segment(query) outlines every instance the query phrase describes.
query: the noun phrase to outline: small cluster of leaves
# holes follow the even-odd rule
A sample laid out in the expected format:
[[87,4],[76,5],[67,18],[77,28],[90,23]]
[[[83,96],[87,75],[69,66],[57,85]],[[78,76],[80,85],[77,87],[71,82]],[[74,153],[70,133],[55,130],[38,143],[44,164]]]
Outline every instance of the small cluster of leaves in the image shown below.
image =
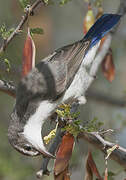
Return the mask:
[[74,120],[76,121],[71,121],[71,123],[65,124],[67,125],[63,128],[61,129],[64,131],[66,131],[70,133],[75,137],[77,137],[79,133],[84,131],[84,129],[82,125],[81,126],[81,121],[79,120]]
[[69,104],[64,104],[60,105],[58,109],[56,111],[60,118],[61,116],[62,118],[70,120],[77,119],[80,113],[79,112],[71,113],[71,105]]
[[7,29],[6,25],[4,23],[0,28],[0,35],[5,41],[7,39],[14,30],[14,28],[12,28],[8,30]]
[[54,5],[54,1],[52,0],[43,0],[46,5]]
[[58,127],[58,123],[57,122],[55,129],[54,129],[46,136],[44,138],[45,143],[47,144],[56,136],[56,132]]
[[60,117],[66,120],[66,124],[64,128],[61,129],[64,131],[66,131],[72,134],[76,137],[79,133],[84,132],[89,132],[98,131],[101,127],[104,124],[101,122],[99,122],[97,118],[94,118],[94,119],[90,121],[84,126],[81,125],[81,121],[79,120],[78,120],[80,112],[79,114],[79,112],[71,113],[71,106],[68,104],[64,104],[60,106],[60,108],[56,110],[57,113],[59,117]]
[[63,5],[71,1],[72,0],[60,0],[60,3],[58,4]]
[[100,121],[98,121],[98,120],[95,116],[95,118],[88,122],[87,123],[84,128],[86,132],[87,131],[88,132],[99,131],[99,130],[103,125],[104,123]]
[[44,30],[42,28],[36,27],[38,28],[30,28],[30,33],[32,37],[35,33],[36,34],[40,35],[44,34]]
[[44,141],[47,145],[56,135],[56,132],[57,128],[56,128],[52,130],[48,135],[44,137]]
[[44,0],[45,5],[46,4],[49,4],[49,0]]
[[22,8],[24,9],[30,4],[30,0],[19,0],[19,2]]
[[[19,0],[19,2],[21,6],[23,9],[27,8],[30,4],[30,0]],[[60,2],[57,2],[61,5],[63,5],[69,2],[70,1],[72,0],[59,0],[61,1],[57,0]],[[43,0],[46,5],[54,4],[54,1],[52,0]]]
[[9,60],[6,58],[0,61],[4,63],[6,67],[6,71],[9,72],[10,72],[11,65]]
[[108,174],[108,179],[110,180],[114,180],[116,176],[116,174],[111,171],[109,171]]
[[4,60],[4,64],[5,63],[7,68],[6,69],[7,72],[9,72],[11,67],[10,62],[6,57]]
[[[58,2],[60,5],[64,5],[71,1],[72,0],[59,0],[61,1],[58,0]],[[44,0],[45,4],[49,4],[47,5],[51,4],[54,4],[54,1],[52,0]]]
[[107,155],[105,159],[108,160],[108,159],[114,150],[118,149],[119,147],[119,145],[117,144],[113,146],[113,147],[108,149],[107,151]]

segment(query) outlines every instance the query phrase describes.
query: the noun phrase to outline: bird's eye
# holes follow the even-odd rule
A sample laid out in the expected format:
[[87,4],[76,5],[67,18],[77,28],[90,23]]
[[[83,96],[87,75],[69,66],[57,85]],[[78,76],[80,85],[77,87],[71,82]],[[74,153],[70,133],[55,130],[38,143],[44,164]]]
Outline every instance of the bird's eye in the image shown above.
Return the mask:
[[32,147],[28,145],[25,145],[24,148],[25,150],[30,151],[32,150]]

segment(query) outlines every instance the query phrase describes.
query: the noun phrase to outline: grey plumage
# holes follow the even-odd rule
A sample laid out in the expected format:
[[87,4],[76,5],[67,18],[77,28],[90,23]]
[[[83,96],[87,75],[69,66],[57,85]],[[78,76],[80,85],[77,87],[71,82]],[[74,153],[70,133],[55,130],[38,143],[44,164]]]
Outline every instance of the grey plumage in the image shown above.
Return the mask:
[[[31,70],[26,77],[25,77],[20,81],[17,89],[16,104],[13,112],[11,116],[11,119],[8,131],[9,142],[11,143],[14,148],[21,152],[27,155],[31,155],[25,150],[25,153],[24,152],[24,148],[22,151],[22,147],[26,144],[30,144],[29,143],[26,138],[22,135],[20,134],[23,132],[25,124],[26,124],[28,120],[36,111],[41,101],[46,100],[50,100],[48,101],[54,102],[63,95],[70,85],[73,80],[76,73],[77,72],[84,57],[84,55],[90,44],[90,40],[86,41],[82,40],[77,42],[70,45],[64,47],[58,50],[53,53],[36,65],[36,67]],[[39,154],[39,152],[34,150],[36,149],[33,147],[34,151],[36,152],[32,154],[35,155]],[[30,146],[32,146],[31,143]]]

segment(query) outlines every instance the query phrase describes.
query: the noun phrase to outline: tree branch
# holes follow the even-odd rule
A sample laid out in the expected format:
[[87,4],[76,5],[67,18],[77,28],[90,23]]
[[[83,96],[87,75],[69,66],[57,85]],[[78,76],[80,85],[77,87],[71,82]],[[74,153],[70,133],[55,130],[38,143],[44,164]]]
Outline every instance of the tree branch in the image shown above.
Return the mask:
[[108,95],[101,92],[93,89],[94,90],[89,90],[87,93],[86,97],[92,101],[93,100],[98,101],[98,102],[110,105],[120,107],[125,107],[126,105],[126,101],[124,99],[117,97],[119,98],[115,97],[109,96]]
[[5,51],[10,42],[13,40],[16,35],[20,32],[27,20],[29,16],[29,15],[33,14],[33,11],[37,8],[40,3],[45,4],[44,0],[36,0],[31,6],[25,9],[25,14],[22,16],[21,20],[15,29],[11,34],[3,43],[0,48],[0,54],[4,51]]
[[[86,92],[86,97],[92,101],[94,100],[100,102],[114,106],[116,106],[125,107],[126,105],[126,101],[124,99],[120,98],[112,97],[102,93],[103,92],[97,92],[97,91],[93,89],[94,90],[88,90],[87,94]],[[4,80],[0,80],[0,91],[5,93],[15,98],[16,96],[16,87],[10,82]]]
[[[57,129],[56,138],[55,136],[54,140],[49,149],[49,152],[54,155],[62,139],[62,137],[64,134],[65,133],[61,131],[61,128],[59,128]],[[42,165],[40,169],[36,174],[37,178],[42,178],[42,177],[44,174],[49,175],[50,173],[47,167],[50,160],[50,158],[46,157],[47,158],[43,158]]]
[[[100,150],[105,154],[106,154],[106,150],[113,147],[115,144],[105,140],[106,139],[103,139],[98,132],[93,132],[89,133],[83,132],[85,133],[81,133],[79,136],[79,138],[81,138],[85,140],[89,143],[91,144]],[[119,148],[113,151],[111,155],[110,154],[110,158],[114,160],[118,163],[123,167],[124,167],[125,170],[126,168],[126,149],[120,146],[119,147]]]
[[124,0],[120,0],[120,5],[118,9],[117,13],[122,15],[123,17],[126,13],[126,1]]
[[15,98],[16,96],[16,89],[14,85],[10,82],[5,81],[1,80],[0,81],[0,91],[1,91]]

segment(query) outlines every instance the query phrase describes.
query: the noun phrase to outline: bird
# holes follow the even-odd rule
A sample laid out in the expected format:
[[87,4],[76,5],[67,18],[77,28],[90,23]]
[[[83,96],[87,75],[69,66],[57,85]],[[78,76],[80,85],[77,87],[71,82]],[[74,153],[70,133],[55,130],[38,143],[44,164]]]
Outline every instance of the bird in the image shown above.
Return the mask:
[[8,138],[10,143],[16,150],[25,155],[32,156],[43,155],[44,157],[55,158],[52,154],[48,152],[43,142],[41,133],[43,124],[55,111],[60,104],[65,103],[70,103],[78,100],[79,104],[85,104],[85,99],[83,95],[85,86],[83,79],[84,75],[84,64],[87,59],[94,58],[99,46],[101,38],[105,36],[119,21],[122,15],[114,14],[104,14],[98,19],[83,38],[71,44],[65,46],[55,51],[45,58],[40,61],[26,76],[21,79],[17,87],[16,97],[16,101],[11,117],[8,129]]

